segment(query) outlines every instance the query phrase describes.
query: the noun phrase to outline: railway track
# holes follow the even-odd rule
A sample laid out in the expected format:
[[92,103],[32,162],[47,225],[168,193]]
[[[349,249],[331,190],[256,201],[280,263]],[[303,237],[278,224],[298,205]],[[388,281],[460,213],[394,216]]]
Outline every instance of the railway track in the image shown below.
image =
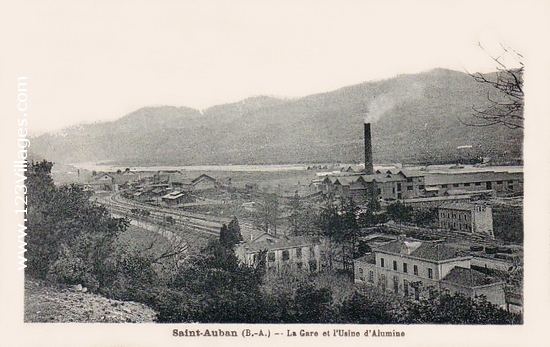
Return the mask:
[[179,238],[184,240],[187,244],[199,246],[203,245],[207,240],[219,237],[220,230],[222,225],[229,222],[225,219],[219,218],[181,211],[174,211],[169,209],[147,205],[142,203],[127,200],[117,194],[107,196],[97,197],[95,201],[105,206],[111,213],[123,216],[133,220],[155,225],[175,235]]

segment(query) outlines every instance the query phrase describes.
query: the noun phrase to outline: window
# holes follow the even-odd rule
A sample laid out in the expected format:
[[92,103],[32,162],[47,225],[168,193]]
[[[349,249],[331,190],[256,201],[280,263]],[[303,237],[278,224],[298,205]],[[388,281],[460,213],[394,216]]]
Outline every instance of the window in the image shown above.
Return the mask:
[[362,281],[364,281],[364,277],[363,276],[364,272],[362,268],[359,268],[359,279]]
[[282,253],[282,260],[285,261],[289,260],[289,251],[287,250],[283,250]]
[[429,279],[433,279],[433,271],[430,267],[428,270],[428,277]]
[[459,187],[459,185],[460,184],[457,183],[453,184],[453,187]]
[[442,187],[442,188],[446,188],[449,186],[447,184],[443,184]]
[[410,183],[412,183],[413,182],[413,178],[407,178],[407,182]]
[[369,271],[369,276],[368,278],[369,282],[374,283],[374,273],[373,271]]
[[298,262],[297,265],[296,263],[297,269],[301,270],[303,266],[302,262]]
[[479,186],[482,184],[480,182],[476,182],[475,185],[475,186]]
[[401,183],[397,183],[397,190],[400,191],[401,191]]
[[413,267],[413,274],[417,276],[418,276],[418,267],[419,266],[415,265]]
[[407,263],[403,263],[403,271],[404,273],[408,273],[408,265]]
[[383,274],[381,274],[380,277],[380,284],[382,288],[382,290],[385,290],[387,285],[386,276]]
[[409,289],[408,282],[405,278],[403,282],[404,295],[407,296],[409,295]]
[[384,258],[381,258],[380,260],[380,264],[382,268],[386,266],[385,265]]
[[503,184],[503,181],[497,181],[496,183],[500,185],[501,184]]
[[394,260],[393,263],[393,270],[396,271],[397,271],[398,267],[397,269],[397,261]]
[[268,255],[268,261],[270,262],[274,262],[275,260],[275,253],[273,252],[269,252]]
[[470,185],[470,183],[465,183],[464,185],[465,187],[469,187]]
[[414,190],[413,189],[413,187],[411,186],[407,186],[407,190],[410,191]]
[[309,263],[309,267],[311,272],[316,272],[317,270],[317,265],[316,261],[312,260],[310,260]]
[[419,185],[419,189],[422,190],[426,189],[425,188],[425,186],[423,185]]
[[297,248],[296,251],[296,258],[300,259],[302,256],[302,250],[301,248]]
[[393,284],[394,294],[398,294],[398,292],[399,280],[397,276],[396,275],[393,279]]

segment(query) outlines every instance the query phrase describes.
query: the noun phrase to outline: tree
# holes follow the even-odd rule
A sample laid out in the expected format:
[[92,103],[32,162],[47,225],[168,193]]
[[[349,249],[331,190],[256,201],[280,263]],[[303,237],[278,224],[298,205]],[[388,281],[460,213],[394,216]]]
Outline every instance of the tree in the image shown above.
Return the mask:
[[[258,308],[261,303],[260,285],[262,274],[254,269],[239,262],[233,250],[226,248],[218,240],[214,240],[198,253],[192,254],[173,282],[164,291],[170,294],[165,297],[156,297],[153,307],[163,310],[160,317],[160,322],[180,322],[229,323],[256,323],[261,321],[260,317],[265,311]],[[182,297],[180,302],[175,302],[174,298]]]
[[31,163],[27,180],[28,188],[27,243],[28,273],[43,280],[47,277],[53,280],[76,284],[81,283],[92,289],[98,289],[114,276],[108,265],[117,253],[115,242],[117,236],[127,228],[129,221],[123,218],[112,218],[106,208],[96,205],[89,201],[89,193],[75,185],[56,187],[51,178],[51,169],[53,164],[44,160],[38,163]]
[[266,233],[270,233],[276,236],[277,234],[278,218],[279,220],[280,210],[279,201],[277,195],[272,193],[264,193],[262,200],[257,205],[259,206],[254,219],[254,225],[260,230]]
[[328,195],[322,205],[318,216],[316,220],[316,224],[318,228],[320,236],[322,236],[325,250],[324,254],[327,258],[329,268],[333,268],[333,262],[335,253],[334,246],[337,237],[336,236],[341,228],[341,222],[337,206],[336,206],[332,195]]
[[[480,83],[489,86],[490,90],[487,93],[488,105],[481,107],[473,107],[474,112],[473,116],[475,120],[462,123],[473,126],[480,126],[503,125],[511,129],[523,128],[524,114],[524,103],[523,78],[524,66],[522,60],[523,56],[515,51],[501,44],[502,54],[497,57],[487,53],[497,64],[497,71],[491,74],[469,73],[470,76]],[[512,58],[519,67],[511,68],[505,62],[505,58]],[[487,51],[479,44],[480,48]]]
[[358,216],[360,211],[358,207],[352,199],[348,198],[341,203],[339,216],[341,221],[340,224],[341,228],[336,236],[338,237],[337,241],[341,244],[342,250],[342,256],[343,270],[353,272],[353,257],[356,252],[360,228],[358,222]]
[[395,318],[392,314],[392,299],[385,293],[381,292],[374,288],[366,286],[361,289],[361,293],[355,292],[353,296],[344,301],[340,310],[340,315],[342,319],[342,323],[361,324],[388,324],[395,323]]
[[399,201],[391,204],[387,206],[387,213],[389,218],[395,221],[402,223],[406,222],[410,222],[412,217],[412,207],[404,204]]
[[317,218],[315,208],[317,205],[313,206],[309,203],[302,201],[298,194],[296,194],[289,200],[289,215],[288,220],[292,234],[296,236],[301,235],[317,235],[318,231],[315,225],[315,219]]
[[301,229],[300,216],[302,212],[302,206],[300,200],[300,198],[297,193],[290,199],[290,213],[289,220],[291,232],[295,235],[301,234],[300,233]]
[[419,300],[405,300],[394,313],[399,323],[410,324],[521,324],[523,319],[521,315],[508,312],[491,303],[483,296],[472,298],[468,297],[461,293],[451,294],[447,292],[443,292],[439,293],[434,290],[428,299],[422,298]]
[[235,216],[228,225],[223,225],[220,232],[220,241],[221,245],[227,248],[232,249],[237,244],[241,241],[243,241],[243,239],[238,221]]

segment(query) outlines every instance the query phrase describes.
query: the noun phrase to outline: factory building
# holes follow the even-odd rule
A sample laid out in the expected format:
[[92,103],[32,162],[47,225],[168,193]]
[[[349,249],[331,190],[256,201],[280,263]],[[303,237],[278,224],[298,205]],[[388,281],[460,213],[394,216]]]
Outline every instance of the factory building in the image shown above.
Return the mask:
[[372,155],[371,130],[371,124],[365,123],[364,128],[365,168],[359,172],[353,169],[323,173],[321,177],[312,180],[312,186],[318,191],[334,193],[336,196],[353,198],[358,204],[363,204],[370,199],[376,199],[388,201],[399,200],[409,200],[423,198],[443,197],[452,200],[460,196],[469,196],[468,200],[479,196],[508,195],[521,195],[523,191],[523,172],[506,172],[484,171],[480,169],[465,171],[458,169],[454,172],[400,169],[398,170],[374,171]]

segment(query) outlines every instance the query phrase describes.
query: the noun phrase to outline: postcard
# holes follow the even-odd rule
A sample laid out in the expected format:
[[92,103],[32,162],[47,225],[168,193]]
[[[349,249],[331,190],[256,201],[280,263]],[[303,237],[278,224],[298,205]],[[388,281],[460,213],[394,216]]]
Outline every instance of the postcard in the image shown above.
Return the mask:
[[2,342],[14,346],[192,346],[225,345],[482,346],[547,345],[546,330],[550,308],[550,217],[548,92],[550,88],[548,46],[542,35],[549,30],[550,2],[342,1],[257,2],[247,1],[48,1],[5,2],[1,16],[2,198],[1,286]]

